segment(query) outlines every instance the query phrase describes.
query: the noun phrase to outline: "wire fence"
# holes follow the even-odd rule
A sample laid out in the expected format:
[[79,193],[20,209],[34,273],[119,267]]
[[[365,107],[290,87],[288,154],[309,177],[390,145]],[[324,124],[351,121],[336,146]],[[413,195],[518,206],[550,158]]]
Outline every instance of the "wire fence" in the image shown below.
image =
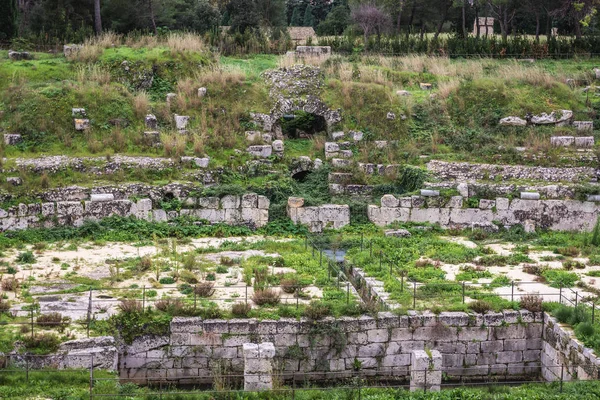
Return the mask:
[[[153,394],[166,398],[170,396],[217,395],[237,394],[254,390],[244,390],[244,380],[250,376],[255,379],[271,382],[273,387],[268,393],[286,398],[295,398],[297,392],[308,391],[356,391],[355,395],[360,399],[360,391],[366,389],[396,389],[428,391],[461,387],[479,388],[498,385],[513,386],[525,383],[547,384],[554,381],[558,390],[562,394],[564,383],[573,380],[572,371],[576,371],[580,364],[549,365],[538,362],[529,362],[519,366],[487,365],[417,369],[409,365],[363,369],[359,367],[341,371],[290,371],[274,369],[273,373],[255,372],[245,374],[242,366],[224,373],[216,369],[202,373],[197,369],[195,375],[192,369],[182,369],[159,367],[161,359],[147,356],[144,377],[123,378],[106,373],[106,367],[99,367],[98,360],[102,355],[82,354],[76,356],[60,355],[62,362],[78,366],[72,369],[38,368],[56,362],[57,356],[27,355],[7,355],[3,358],[4,365],[0,370],[0,382],[5,379],[25,383],[51,381],[60,382],[62,375],[80,375],[79,384],[86,381],[89,398],[109,398],[132,397],[131,393],[106,393],[106,383],[120,384],[126,382],[150,387]],[[599,376],[589,376],[588,380],[597,380]],[[98,386],[103,387],[101,391],[96,390]],[[71,378],[70,382],[77,381]]]

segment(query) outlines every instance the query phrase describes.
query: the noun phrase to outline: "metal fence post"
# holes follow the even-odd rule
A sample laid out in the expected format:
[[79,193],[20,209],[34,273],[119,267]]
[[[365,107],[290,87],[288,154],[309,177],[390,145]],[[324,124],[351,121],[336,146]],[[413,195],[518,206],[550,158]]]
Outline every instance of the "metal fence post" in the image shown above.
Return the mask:
[[245,288],[245,302],[247,305],[248,301],[248,285],[246,285]]
[[559,304],[562,304],[562,283],[560,283],[559,286]]
[[321,249],[319,252],[319,260],[320,268],[322,268],[322,260],[323,252]]
[[32,303],[30,316],[31,322],[31,339],[35,338],[34,337],[34,312],[33,305]]
[[579,306],[578,305],[578,291],[575,291],[575,296],[576,294],[575,299],[575,307]]
[[90,400],[91,399],[93,398],[93,374],[94,362],[93,364],[94,359],[94,355],[92,352],[91,357],[90,370],[89,389]]
[[511,302],[514,302],[514,281],[512,281],[511,284]]
[[462,302],[464,305],[465,301],[465,283],[463,280],[462,285]]
[[413,310],[416,309],[416,287],[417,289],[416,281],[414,281],[413,284]]
[[592,301],[592,324],[594,324],[595,320],[595,305]]
[[89,295],[89,299],[87,315],[87,336],[89,339],[90,327],[91,320],[92,304],[92,288],[90,287]]
[[298,289],[296,289],[296,309],[300,308],[299,307],[299,296],[300,290]]
[[350,284],[351,283],[347,282],[347,304],[349,304],[350,298],[350,293],[349,288]]
[[370,257],[372,257],[372,250],[373,244],[373,240],[371,240],[370,243]]
[[145,312],[145,285],[143,286],[142,297],[142,311]]

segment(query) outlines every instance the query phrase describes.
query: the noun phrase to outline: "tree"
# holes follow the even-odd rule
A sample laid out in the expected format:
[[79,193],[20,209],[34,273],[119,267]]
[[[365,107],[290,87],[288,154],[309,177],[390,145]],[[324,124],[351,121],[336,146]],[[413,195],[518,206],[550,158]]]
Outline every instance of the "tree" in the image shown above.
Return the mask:
[[341,35],[344,31],[351,21],[350,14],[350,9],[346,6],[337,6],[328,14],[325,20],[318,25],[316,31],[318,35]]
[[194,13],[194,19],[192,23],[191,28],[200,33],[204,33],[213,29],[219,26],[221,18],[221,16],[217,8],[213,6],[206,0],[199,0],[195,8]]
[[290,26],[302,26],[303,21],[301,15],[301,10],[299,6],[295,7],[294,7],[290,22]]
[[363,32],[365,46],[368,46],[368,38],[373,32],[377,33],[378,37],[380,36],[382,32],[386,29],[390,22],[390,19],[388,15],[375,5],[361,4],[352,10],[352,20],[360,27]]
[[16,34],[17,20],[17,4],[16,0],[5,0],[0,3],[0,40],[4,40],[12,38]]
[[576,38],[582,38],[582,27],[587,27],[589,24],[593,16],[597,14],[598,7],[600,4],[600,0],[562,0],[559,8],[553,11],[553,16],[566,16],[567,20],[572,23],[575,31]]
[[308,4],[305,10],[302,27],[303,26],[309,27],[314,26],[315,23],[315,19],[313,15],[313,10],[312,5]]
[[502,36],[503,40],[506,40],[510,29],[510,25],[513,21],[515,17],[516,11],[515,3],[511,0],[488,0],[488,4],[492,13],[497,19],[499,22]]
[[94,26],[96,34],[99,35],[102,33],[102,28],[101,9],[100,0],[94,0]]
[[260,14],[258,13],[255,0],[231,0],[228,4],[226,10],[230,17],[230,28],[233,33],[238,31],[242,33],[249,29],[257,29],[260,23]]

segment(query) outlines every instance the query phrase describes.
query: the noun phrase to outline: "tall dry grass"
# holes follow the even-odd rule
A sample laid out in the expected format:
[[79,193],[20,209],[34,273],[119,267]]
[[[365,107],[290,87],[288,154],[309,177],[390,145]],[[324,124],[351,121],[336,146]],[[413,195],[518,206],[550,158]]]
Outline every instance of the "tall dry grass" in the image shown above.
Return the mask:
[[89,64],[87,65],[79,65],[76,70],[76,78],[79,83],[85,83],[94,82],[100,85],[108,85],[111,81],[111,77],[110,73],[107,69],[100,66],[96,64]]
[[133,99],[133,106],[134,112],[137,118],[140,119],[144,118],[150,110],[150,98],[148,94],[144,91],[140,91],[136,93]]

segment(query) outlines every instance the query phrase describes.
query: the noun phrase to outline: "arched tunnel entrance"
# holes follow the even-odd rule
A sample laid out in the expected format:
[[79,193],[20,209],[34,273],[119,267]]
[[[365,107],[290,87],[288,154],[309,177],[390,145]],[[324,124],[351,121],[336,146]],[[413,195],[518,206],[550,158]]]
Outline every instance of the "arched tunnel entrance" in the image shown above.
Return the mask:
[[283,134],[290,138],[307,138],[318,133],[327,131],[327,124],[325,118],[322,116],[306,112],[301,110],[298,110],[293,113],[284,115],[280,120],[282,131]]
[[298,182],[305,182],[307,178],[307,177],[313,172],[309,170],[300,170],[300,171],[293,173],[292,176],[293,179]]

